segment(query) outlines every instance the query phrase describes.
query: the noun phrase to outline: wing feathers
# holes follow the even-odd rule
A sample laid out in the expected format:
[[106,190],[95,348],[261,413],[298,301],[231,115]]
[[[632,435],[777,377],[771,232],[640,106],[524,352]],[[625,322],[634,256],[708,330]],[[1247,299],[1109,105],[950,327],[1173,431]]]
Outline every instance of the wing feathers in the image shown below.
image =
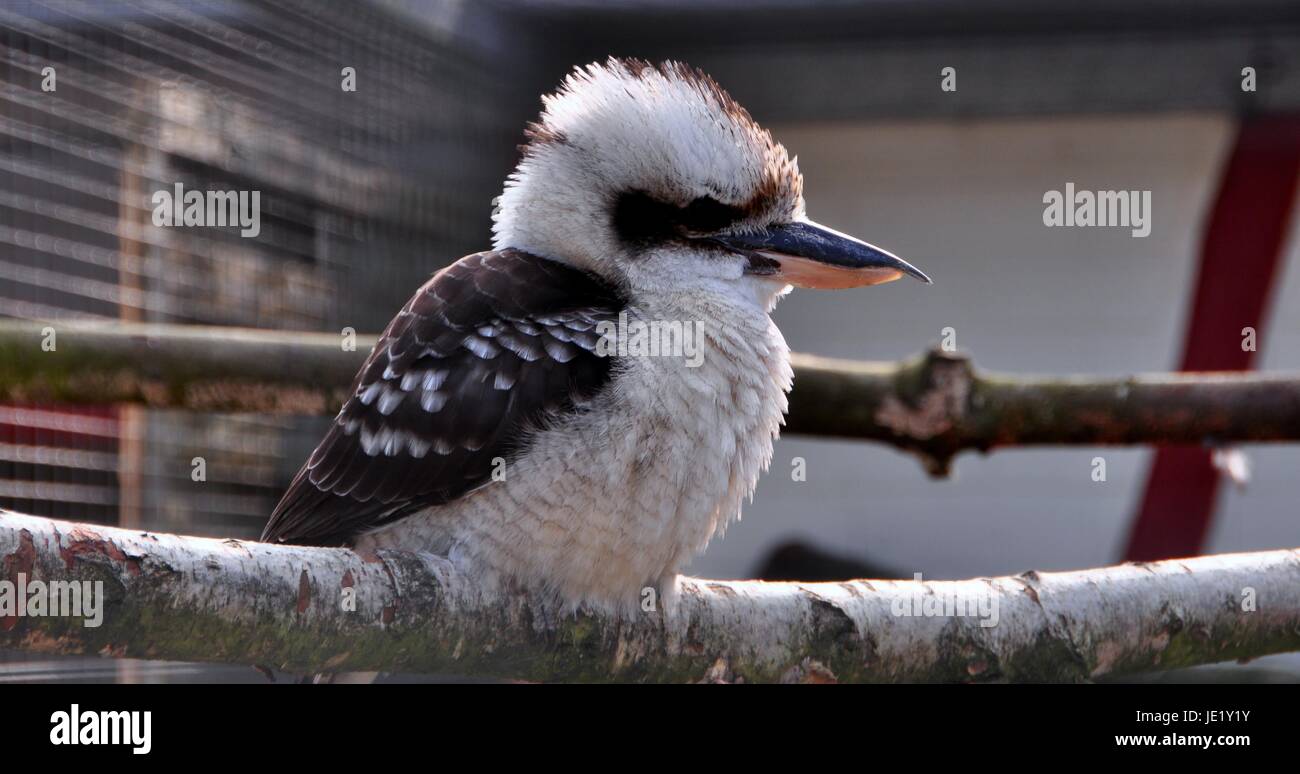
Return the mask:
[[469,255],[436,275],[394,317],[360,370],[349,399],[276,508],[262,538],[269,541],[327,545],[346,544],[357,535],[426,506],[447,503],[489,480],[493,459],[517,453],[528,428],[549,425],[593,398],[610,379],[611,361],[596,354],[597,322],[616,319],[624,302],[613,289],[583,272],[514,249]]

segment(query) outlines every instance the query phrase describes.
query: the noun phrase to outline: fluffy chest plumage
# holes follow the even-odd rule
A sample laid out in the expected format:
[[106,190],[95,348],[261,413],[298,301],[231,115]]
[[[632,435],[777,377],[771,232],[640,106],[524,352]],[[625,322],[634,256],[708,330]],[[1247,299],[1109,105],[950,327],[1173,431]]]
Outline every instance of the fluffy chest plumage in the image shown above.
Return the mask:
[[502,463],[495,479],[452,503],[431,507],[364,537],[358,547],[395,547],[445,553],[472,571],[510,578],[552,592],[569,603],[585,602],[609,607],[634,605],[645,586],[661,587],[735,517],[769,462],[792,378],[785,342],[763,308],[708,298],[703,302],[629,305],[627,319],[632,322],[668,322],[690,326],[697,349],[647,353],[644,348],[624,348],[608,386],[590,405],[558,422],[530,433],[526,449]]

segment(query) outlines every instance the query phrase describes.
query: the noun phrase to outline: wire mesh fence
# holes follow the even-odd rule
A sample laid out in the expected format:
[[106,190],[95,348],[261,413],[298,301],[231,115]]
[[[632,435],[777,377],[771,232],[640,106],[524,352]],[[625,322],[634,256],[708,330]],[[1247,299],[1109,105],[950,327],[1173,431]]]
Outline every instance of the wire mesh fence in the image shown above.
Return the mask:
[[[520,123],[510,112],[513,93],[499,61],[454,34],[437,35],[370,4],[202,0],[56,1],[0,4],[0,317],[40,320],[99,319],[308,330],[377,330],[427,274],[486,243],[490,202],[513,155]],[[134,408],[0,405],[0,505],[29,513],[199,534],[254,536],[318,433],[320,419],[200,414]],[[257,191],[261,228],[250,236],[237,223],[197,229],[156,227],[157,192]]]

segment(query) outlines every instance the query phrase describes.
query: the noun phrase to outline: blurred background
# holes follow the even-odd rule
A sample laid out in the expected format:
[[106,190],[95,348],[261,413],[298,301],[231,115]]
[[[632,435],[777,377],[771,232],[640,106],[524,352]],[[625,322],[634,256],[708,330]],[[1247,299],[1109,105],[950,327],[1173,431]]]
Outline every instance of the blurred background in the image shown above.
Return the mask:
[[[834,294],[793,294],[775,315],[794,351],[892,361],[934,345],[948,326],[979,368],[1012,372],[1117,374],[1197,368],[1300,370],[1300,247],[1294,235],[1295,167],[1300,148],[1300,4],[1270,0],[1094,3],[782,0],[0,0],[0,317],[164,322],[304,330],[377,332],[432,271],[489,245],[492,200],[515,161],[523,126],[570,67],[612,55],[683,59],[711,73],[799,158],[811,217],[893,250],[935,277],[935,286],[906,283]],[[1205,451],[1082,449],[1030,449],[959,458],[953,479],[930,480],[915,460],[881,446],[791,436],[778,441],[774,462],[742,520],[689,569],[719,578],[921,574],[932,579],[1097,566],[1185,545],[1204,553],[1300,546],[1299,445],[1248,448],[1253,475],[1245,490],[1221,485]],[[286,484],[323,432],[326,419],[162,412],[134,407],[0,405],[0,506],[33,514],[192,534],[255,538]],[[187,190],[260,190],[262,233],[242,239],[237,228],[153,228],[151,193],[181,182]],[[1152,191],[1152,234],[1134,239],[1128,229],[1043,227],[1043,195],[1070,182],[1080,189]],[[260,680],[252,670],[89,660],[38,661],[0,655],[0,679]],[[1300,674],[1295,659],[1264,659],[1252,674]],[[1236,348],[1242,326],[1258,328],[1258,353]],[[190,481],[192,457],[207,458],[207,482]],[[341,68],[356,68],[356,92],[341,90]],[[1106,458],[1107,481],[1091,480],[1093,457]],[[940,90],[942,68],[955,68],[956,91]],[[806,460],[807,481],[791,480],[794,458]],[[1254,68],[1256,90],[1242,90],[1244,67]],[[58,87],[41,88],[51,66]]]

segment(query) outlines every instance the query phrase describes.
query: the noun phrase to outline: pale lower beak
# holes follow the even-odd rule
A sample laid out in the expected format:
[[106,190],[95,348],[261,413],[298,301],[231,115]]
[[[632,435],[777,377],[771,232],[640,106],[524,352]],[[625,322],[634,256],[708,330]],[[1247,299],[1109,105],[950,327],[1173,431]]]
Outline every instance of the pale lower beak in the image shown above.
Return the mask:
[[827,289],[837,289],[879,284],[892,281],[908,275],[927,283],[932,282],[928,276],[907,262],[889,252],[834,230],[809,221],[796,221],[749,234],[728,235],[712,239],[727,248],[750,257],[752,274],[771,276],[800,287]]

